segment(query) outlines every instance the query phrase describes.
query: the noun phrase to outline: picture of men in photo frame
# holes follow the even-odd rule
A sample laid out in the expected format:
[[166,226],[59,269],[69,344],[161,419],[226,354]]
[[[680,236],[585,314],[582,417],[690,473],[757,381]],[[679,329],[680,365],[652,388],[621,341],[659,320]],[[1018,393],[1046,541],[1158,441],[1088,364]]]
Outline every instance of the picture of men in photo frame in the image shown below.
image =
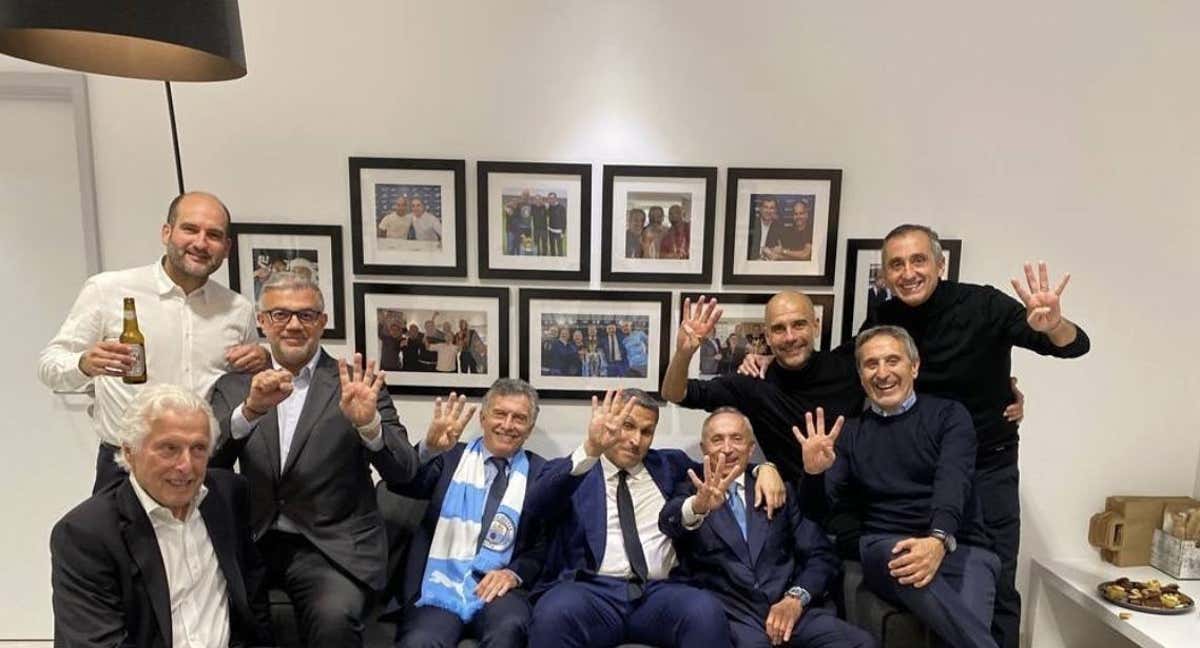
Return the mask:
[[747,260],[782,261],[808,261],[812,259],[813,228],[812,217],[815,205],[816,196],[812,194],[752,194],[750,198],[751,214],[748,225],[749,229]]
[[566,257],[569,240],[567,229],[567,187],[550,189],[544,188],[523,187],[519,188],[505,188],[501,193],[503,209],[503,254],[511,256],[535,256]]
[[275,272],[291,272],[310,279],[315,282],[319,283],[318,264],[318,250],[311,249],[252,248],[251,254],[254,261],[253,282],[255,300],[260,295],[262,287]]
[[481,374],[487,372],[487,314],[482,311],[455,311],[405,310],[379,308],[377,312],[380,369],[387,371]]
[[566,313],[544,313],[541,318],[541,376],[616,377],[646,377],[649,358],[649,317]]
[[375,185],[375,202],[376,240],[380,249],[401,250],[440,250],[442,246],[442,188],[436,185],[392,184],[380,183]]
[[691,240],[691,195],[686,193],[648,192],[628,192],[626,196],[626,238],[623,255],[628,259],[689,259]]

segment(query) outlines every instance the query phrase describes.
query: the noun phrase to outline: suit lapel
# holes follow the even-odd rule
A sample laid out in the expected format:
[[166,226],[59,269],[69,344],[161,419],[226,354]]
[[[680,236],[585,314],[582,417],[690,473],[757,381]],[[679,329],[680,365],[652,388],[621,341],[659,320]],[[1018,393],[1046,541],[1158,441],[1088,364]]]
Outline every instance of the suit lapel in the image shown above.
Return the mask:
[[280,439],[279,420],[277,408],[271,407],[264,416],[259,429],[267,434],[258,434],[254,435],[261,437],[266,445],[273,474],[277,482],[281,472],[281,460]]
[[747,566],[752,566],[747,540],[742,537],[740,528],[736,521],[728,503],[709,515],[707,522],[712,525],[713,532],[732,549],[740,561]]
[[204,522],[220,569],[225,579],[230,605],[231,622],[234,613],[250,609],[244,587],[244,581],[236,555],[236,540],[234,536],[235,523],[228,516],[223,514],[218,495],[212,491],[212,480],[206,480],[210,491],[198,508]]
[[[764,545],[766,535],[768,531],[768,523],[765,513],[753,507],[749,500],[746,505],[747,515],[747,532],[751,564],[756,564]],[[755,493],[755,480],[751,472],[752,466],[747,466],[745,481],[746,494]]]
[[581,499],[579,504],[588,544],[595,562],[595,568],[598,569],[603,558],[607,533],[606,488],[602,466],[598,462],[588,473],[575,496]]
[[643,461],[644,466],[651,476],[665,499],[669,500],[674,490],[676,483],[682,476],[673,474],[670,466],[664,456],[653,450],[650,450]]
[[153,527],[129,480],[119,486],[116,495],[121,518],[121,534],[130,554],[142,575],[145,589],[150,600],[160,634],[164,639],[164,645],[169,646],[173,644],[169,587],[161,554]]
[[306,399],[296,426],[291,445],[282,474],[286,474],[293,466],[316,426],[315,424],[328,405],[330,400],[337,394],[340,388],[340,382],[335,361],[326,354],[323,350],[319,350],[320,358],[315,366]]

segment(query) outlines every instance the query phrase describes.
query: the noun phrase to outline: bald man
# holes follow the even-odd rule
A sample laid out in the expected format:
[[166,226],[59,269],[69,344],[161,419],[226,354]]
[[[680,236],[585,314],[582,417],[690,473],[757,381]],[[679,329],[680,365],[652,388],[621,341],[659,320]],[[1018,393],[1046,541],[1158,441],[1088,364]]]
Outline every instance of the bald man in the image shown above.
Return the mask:
[[[124,383],[121,378],[134,368],[135,363],[146,362],[147,385],[169,383],[183,386],[200,397],[206,397],[218,377],[229,371],[254,372],[266,367],[268,355],[259,342],[253,306],[246,298],[207,278],[219,269],[230,248],[230,211],[216,196],[203,192],[189,192],[176,197],[170,204],[160,235],[165,254],[150,265],[98,274],[88,278],[58,333],[41,352],[39,370],[40,381],[56,391],[80,391],[91,384],[95,395],[93,426],[100,441],[93,492],[119,481],[122,474],[113,459],[120,444],[118,430],[124,410],[143,386]],[[123,299],[127,297],[134,298],[139,328],[145,338],[145,358],[135,358],[135,349],[117,341],[123,330]]]

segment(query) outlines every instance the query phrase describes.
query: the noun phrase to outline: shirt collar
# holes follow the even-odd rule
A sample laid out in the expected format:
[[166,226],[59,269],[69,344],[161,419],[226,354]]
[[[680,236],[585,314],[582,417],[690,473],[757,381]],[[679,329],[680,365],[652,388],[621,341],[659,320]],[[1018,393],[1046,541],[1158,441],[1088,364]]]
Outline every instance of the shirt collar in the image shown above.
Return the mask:
[[879,416],[884,418],[893,417],[904,413],[911,409],[917,400],[917,396],[914,390],[894,411],[890,412],[885,411],[872,401],[867,401],[870,409]]
[[[152,521],[177,520],[169,509],[156,501],[141,485],[136,477],[131,472],[128,478],[135,493],[147,515]],[[189,520],[197,512],[200,505],[207,496],[208,490],[207,485],[201,484],[199,491],[189,507],[188,514]]]
[[[302,367],[300,372],[295,377],[303,380],[310,380],[314,372],[321,355],[319,347],[308,362]],[[271,361],[274,369],[281,370],[287,370],[279,364],[272,355]]]
[[164,264],[167,258],[163,255],[154,266],[154,271],[157,293],[161,296],[167,296],[176,291],[184,296],[185,298],[194,296],[207,302],[209,282],[206,280],[203,284],[190,294],[184,293],[183,289],[175,283],[165,271]]
[[[602,455],[600,460],[606,481],[615,479],[617,475],[622,469],[618,467],[605,456]],[[645,469],[644,463],[640,462],[635,467],[625,469],[631,478],[638,478]]]

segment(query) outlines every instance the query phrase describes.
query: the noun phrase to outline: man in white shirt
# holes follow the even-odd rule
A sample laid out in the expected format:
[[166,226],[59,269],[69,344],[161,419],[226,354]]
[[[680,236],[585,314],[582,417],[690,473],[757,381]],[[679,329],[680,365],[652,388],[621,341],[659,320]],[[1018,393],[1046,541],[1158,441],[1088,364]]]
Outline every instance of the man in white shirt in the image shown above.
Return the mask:
[[409,238],[413,218],[408,213],[408,197],[403,195],[396,199],[393,210],[384,215],[377,225],[380,236],[391,239],[405,239]]
[[571,497],[560,497],[563,506],[556,536],[551,544],[529,635],[530,646],[615,646],[627,642],[666,646],[731,646],[729,628],[721,603],[708,592],[667,579],[677,560],[673,544],[659,526],[660,512],[695,464],[680,450],[650,450],[659,416],[658,404],[641,390],[627,389],[619,395],[609,392],[603,404],[593,398],[593,415],[586,442],[567,460],[555,460],[542,472],[548,479],[568,462],[571,475],[583,475]]
[[259,321],[270,345],[273,367],[252,376],[233,372],[218,379],[210,397],[222,433],[210,463],[215,466],[231,468],[236,461],[251,487],[250,526],[267,565],[267,583],[284,589],[293,603],[304,645],[350,648],[363,645],[363,618],[375,591],[382,590],[386,581],[387,545],[371,471],[373,467],[389,485],[401,485],[413,478],[419,463],[373,359],[363,367],[361,355],[356,354],[353,367],[333,359],[319,347],[327,319],[320,287],[308,279],[287,272],[275,274],[264,286],[259,299]]
[[[100,442],[93,493],[121,477],[113,461],[119,441],[118,430],[123,412],[139,391],[155,384],[177,384],[205,397],[218,377],[229,370],[253,372],[266,366],[267,352],[259,345],[252,304],[247,299],[207,278],[221,266],[230,247],[228,210],[217,197],[200,191],[183,194],[172,201],[160,233],[166,255],[151,265],[93,275],[86,282],[59,331],[40,354],[39,379],[51,389],[66,391],[94,389],[93,425]],[[135,299],[139,328],[145,338],[147,382],[143,384],[126,384],[120,379],[135,363],[130,347],[117,341],[123,329],[123,300],[127,296]]]
[[423,200],[414,196],[410,201],[412,209],[410,216],[415,239],[421,241],[440,241],[442,236],[441,229],[441,220],[431,212],[426,212]]
[[206,469],[217,427],[209,404],[190,390],[175,385],[158,385],[142,390],[126,412],[126,420],[119,430],[122,467],[132,473],[114,487],[92,496],[57,522],[51,535],[53,601],[56,645],[166,647],[271,645],[265,591],[260,587],[264,569],[245,522],[247,491],[245,480],[227,471]]

